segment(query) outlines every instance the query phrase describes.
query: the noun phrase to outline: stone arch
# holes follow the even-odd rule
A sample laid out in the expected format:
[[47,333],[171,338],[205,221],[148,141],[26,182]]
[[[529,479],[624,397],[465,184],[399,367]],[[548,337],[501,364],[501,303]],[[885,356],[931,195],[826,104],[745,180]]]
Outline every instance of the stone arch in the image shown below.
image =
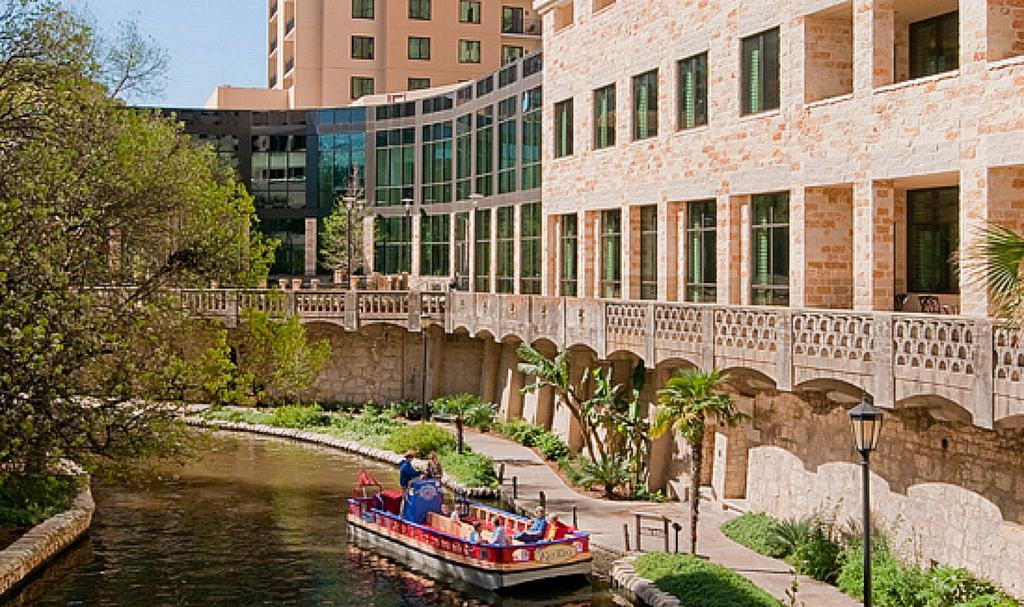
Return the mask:
[[1006,431],[1010,430],[1017,431],[1024,431],[1024,413],[1001,417],[995,421],[994,426],[997,431]]
[[966,408],[958,402],[937,394],[918,394],[900,399],[895,403],[895,410],[906,410],[911,409],[925,412],[931,417],[939,421],[945,422],[971,424],[974,418],[973,412]]

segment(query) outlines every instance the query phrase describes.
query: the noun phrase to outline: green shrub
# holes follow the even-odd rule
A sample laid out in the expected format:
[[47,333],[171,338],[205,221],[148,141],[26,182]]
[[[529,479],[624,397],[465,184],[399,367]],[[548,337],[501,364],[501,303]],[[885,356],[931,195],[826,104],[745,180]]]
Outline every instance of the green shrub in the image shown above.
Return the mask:
[[[408,419],[421,419],[423,406],[419,402],[411,400],[404,400],[391,403],[384,409],[394,417],[402,417]],[[373,404],[368,404],[368,408],[376,408]]]
[[384,443],[386,448],[395,452],[402,453],[410,450],[416,453],[418,457],[426,457],[432,452],[441,453],[455,449],[456,443],[455,437],[445,429],[435,424],[429,423],[422,423],[400,427],[391,434]]
[[321,409],[318,405],[305,406],[297,405],[288,405],[274,408],[270,416],[269,424],[278,427],[302,429],[323,427],[328,425],[330,421],[329,417]]
[[549,432],[544,432],[536,439],[536,446],[539,452],[548,460],[555,461],[569,454],[569,450],[568,446],[560,437],[553,433]]
[[573,455],[567,455],[557,460],[557,464],[560,470],[566,477],[572,485],[580,485],[583,474],[579,461]]
[[0,474],[0,525],[9,526],[33,526],[52,516],[68,510],[73,502],[81,486],[81,479],[77,477],[34,474],[24,475]]
[[813,518],[794,519],[773,520],[773,524],[765,541],[774,548],[774,552],[782,559],[796,553],[799,547],[811,541],[815,527],[815,522]]
[[805,539],[797,545],[795,550],[788,560],[795,568],[798,573],[810,576],[814,579],[828,583],[834,583],[838,575],[840,565],[839,558],[842,548],[838,543],[830,539],[824,529],[820,526],[816,525]]
[[923,594],[923,598],[930,607],[958,607],[968,602],[986,597],[998,598],[999,593],[995,586],[989,582],[977,579],[965,570],[944,566],[938,566],[931,569],[927,572],[928,585]]
[[589,489],[598,486],[602,489],[606,498],[613,497],[615,489],[625,484],[631,478],[624,458],[619,455],[607,455],[601,462],[594,462],[587,458],[580,458],[582,475],[579,481],[581,485]]
[[481,487],[492,488],[497,487],[497,477],[494,470],[494,461],[489,457],[478,453],[466,452],[460,454],[450,451],[439,455],[444,470],[466,487]]
[[724,534],[732,540],[761,554],[775,558],[781,558],[788,555],[778,543],[772,541],[778,524],[776,520],[765,514],[759,513],[745,513],[724,523],[721,528]]
[[685,554],[648,553],[639,557],[634,564],[639,575],[654,581],[658,588],[678,598],[682,604],[693,607],[781,607],[781,603],[747,579],[736,573],[719,565]]
[[[921,597],[927,585],[927,575],[917,568],[904,566],[892,554],[884,542],[880,542],[872,552],[872,567],[873,595],[877,607],[928,607]],[[863,552],[860,544],[847,549],[841,557],[841,567],[837,582],[840,589],[859,600],[863,600]]]
[[521,419],[516,419],[503,424],[500,429],[500,432],[508,437],[512,440],[528,447],[533,447],[546,431],[542,426],[532,424]]

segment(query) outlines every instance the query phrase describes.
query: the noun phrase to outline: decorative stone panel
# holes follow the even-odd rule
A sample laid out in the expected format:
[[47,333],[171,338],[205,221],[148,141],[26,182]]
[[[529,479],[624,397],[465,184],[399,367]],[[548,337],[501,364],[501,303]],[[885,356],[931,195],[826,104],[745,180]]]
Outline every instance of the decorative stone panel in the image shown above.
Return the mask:
[[873,391],[872,378],[875,368],[875,341],[873,333],[874,320],[870,315],[817,311],[809,311],[793,314],[793,350],[794,382],[799,384],[816,379],[839,379],[868,391]]

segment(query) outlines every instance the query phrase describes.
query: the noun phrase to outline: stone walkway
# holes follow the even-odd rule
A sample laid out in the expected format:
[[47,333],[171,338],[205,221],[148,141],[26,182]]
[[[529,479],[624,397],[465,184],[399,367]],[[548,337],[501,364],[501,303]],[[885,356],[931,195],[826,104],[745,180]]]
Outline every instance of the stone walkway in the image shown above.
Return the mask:
[[[572,509],[576,507],[580,527],[591,534],[592,541],[599,546],[621,552],[624,548],[623,523],[629,523],[631,543],[635,533],[634,512],[645,512],[666,516],[684,526],[679,541],[681,550],[689,544],[688,506],[684,503],[653,504],[645,502],[607,501],[584,496],[572,490],[531,450],[511,441],[490,435],[466,432],[466,441],[474,450],[491,456],[497,463],[505,463],[505,488],[511,491],[511,477],[517,477],[519,499],[517,505],[530,508],[539,502],[539,494],[542,490],[546,496],[548,510],[559,514],[563,521],[571,523]],[[726,538],[719,529],[720,524],[733,515],[724,511],[721,503],[708,500],[702,502],[697,551],[715,562],[738,572],[783,601],[792,581],[789,567],[785,562],[760,555]],[[800,576],[798,599],[807,607],[854,607],[861,604],[830,585]],[[650,550],[662,549],[663,538],[643,536],[644,548]]]

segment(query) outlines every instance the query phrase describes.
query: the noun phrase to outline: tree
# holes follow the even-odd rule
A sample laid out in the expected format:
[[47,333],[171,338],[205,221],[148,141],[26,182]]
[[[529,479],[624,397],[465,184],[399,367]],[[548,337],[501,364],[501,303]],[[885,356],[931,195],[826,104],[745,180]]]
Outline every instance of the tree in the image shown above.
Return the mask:
[[700,493],[700,481],[703,470],[703,445],[706,422],[717,421],[730,426],[736,426],[748,417],[737,410],[730,395],[719,392],[728,378],[715,369],[707,373],[696,370],[681,370],[668,380],[664,388],[658,391],[658,406],[651,434],[656,438],[670,431],[679,432],[691,448],[691,490],[690,511],[691,553],[696,554]]
[[174,121],[151,110],[129,109],[98,81],[105,62],[89,25],[51,1],[15,0],[0,8],[0,167],[0,338],[0,468],[28,473],[47,470],[58,458],[67,457],[86,463],[177,452],[184,448],[181,388],[172,371],[184,336],[195,321],[184,311],[173,288],[206,286],[211,280],[248,287],[265,278],[272,249],[254,230],[255,214],[252,198],[211,151],[195,146]]
[[968,278],[986,285],[989,292],[1000,313],[1017,323],[1024,321],[1024,235],[1018,234],[1010,228],[996,224],[991,224],[983,230],[983,238],[972,256],[976,258],[978,263],[970,267],[967,273]]
[[297,316],[291,316],[285,319],[273,319],[265,312],[253,309],[243,311],[242,336],[238,345],[239,357],[238,371],[252,381],[252,393],[260,401],[276,403],[292,403],[301,402],[332,352],[327,339],[311,343]]
[[[343,196],[337,199],[330,215],[324,218],[323,229],[321,240],[321,254],[329,267],[350,276],[359,268],[365,268],[364,242],[362,224],[368,212],[363,188],[359,186],[360,181],[358,169],[354,167]],[[343,198],[348,198],[354,202],[351,210],[345,207]],[[349,257],[351,237],[351,260]],[[351,226],[348,224],[351,216]]]
[[460,394],[452,396],[446,396],[435,400],[432,404],[432,408],[435,413],[451,417],[456,426],[457,452],[462,454],[464,443],[464,426],[468,424],[476,426],[489,425],[495,414],[495,405],[491,403],[486,403],[478,396],[470,394]]

